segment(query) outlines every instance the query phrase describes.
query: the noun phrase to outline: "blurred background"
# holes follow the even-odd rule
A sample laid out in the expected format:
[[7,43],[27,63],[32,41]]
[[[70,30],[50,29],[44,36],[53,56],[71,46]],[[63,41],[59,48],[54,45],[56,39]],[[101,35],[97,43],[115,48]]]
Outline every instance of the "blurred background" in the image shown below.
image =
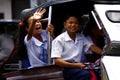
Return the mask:
[[24,9],[27,8],[31,8],[38,7],[36,6],[46,1],[48,0],[0,0],[0,19],[19,19],[20,12]]

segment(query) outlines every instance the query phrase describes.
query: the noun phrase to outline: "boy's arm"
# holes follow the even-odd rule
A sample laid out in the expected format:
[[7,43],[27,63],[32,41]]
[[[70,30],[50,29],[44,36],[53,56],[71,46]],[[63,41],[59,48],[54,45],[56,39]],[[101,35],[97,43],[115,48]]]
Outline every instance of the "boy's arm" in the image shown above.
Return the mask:
[[102,49],[101,49],[95,45],[91,45],[90,47],[90,51],[91,50],[96,53],[102,55],[103,51]]

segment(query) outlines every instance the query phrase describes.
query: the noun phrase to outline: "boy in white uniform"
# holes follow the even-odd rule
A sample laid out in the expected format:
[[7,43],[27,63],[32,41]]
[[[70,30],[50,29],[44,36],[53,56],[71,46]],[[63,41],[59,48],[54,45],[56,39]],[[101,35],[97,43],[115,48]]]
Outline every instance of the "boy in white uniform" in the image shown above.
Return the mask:
[[85,68],[87,66],[83,63],[86,62],[85,56],[84,53],[88,51],[90,49],[95,52],[101,55],[102,54],[102,50],[88,41],[84,36],[85,35],[83,35],[79,33],[78,32],[80,25],[78,18],[74,15],[68,15],[65,19],[64,24],[65,29],[66,27],[66,32],[63,33],[54,39],[52,43],[52,49],[51,56],[54,60],[55,64],[59,65],[60,66],[64,67],[63,75],[64,75],[65,80],[91,80],[91,75],[88,70],[84,69],[81,68]]

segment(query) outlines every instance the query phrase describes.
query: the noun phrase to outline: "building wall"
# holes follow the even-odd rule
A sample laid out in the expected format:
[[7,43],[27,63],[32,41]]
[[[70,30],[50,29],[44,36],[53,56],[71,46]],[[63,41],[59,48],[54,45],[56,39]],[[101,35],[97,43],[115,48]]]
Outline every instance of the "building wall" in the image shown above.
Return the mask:
[[20,18],[20,14],[23,9],[29,8],[33,7],[31,8],[35,7],[36,2],[38,4],[39,3],[40,4],[48,0],[0,0],[0,20],[1,18],[8,19],[19,19]]
[[4,13],[3,14],[4,19],[11,19],[12,17],[12,13],[11,4],[11,0],[0,0],[0,13]]
[[20,19],[20,14],[23,9],[30,8],[30,0],[12,0],[12,19]]

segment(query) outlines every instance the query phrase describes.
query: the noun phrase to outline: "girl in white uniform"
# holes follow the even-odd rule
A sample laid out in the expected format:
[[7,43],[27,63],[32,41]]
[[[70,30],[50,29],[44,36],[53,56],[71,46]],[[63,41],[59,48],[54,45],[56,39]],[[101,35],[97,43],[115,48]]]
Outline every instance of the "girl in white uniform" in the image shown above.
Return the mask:
[[[26,68],[30,68],[43,66],[47,65],[47,41],[48,41],[47,38],[47,31],[49,31],[51,35],[51,40],[53,40],[54,35],[53,30],[54,32],[54,26],[52,25],[48,25],[50,26],[45,29],[47,30],[43,30],[42,28],[42,24],[41,21],[40,21],[43,16],[43,15],[46,11],[46,9],[41,9],[43,8],[38,9],[35,13],[32,13],[26,14],[26,17],[25,14],[26,13],[30,12],[31,9],[26,9],[22,11],[21,15],[24,16],[23,21],[22,19],[23,23],[21,23],[21,30],[22,30],[26,31],[25,30],[28,32],[24,32],[22,31],[20,39],[23,39],[20,41],[24,41],[22,43],[24,46],[25,47],[21,46],[22,49],[25,48],[26,48],[27,52],[27,53],[28,60],[27,59],[27,58],[23,58],[23,64],[25,64],[25,69]],[[29,65],[26,65],[27,64],[25,63],[29,60],[29,63],[27,63]],[[24,37],[23,35],[24,33]],[[22,51],[24,50],[20,50]]]

